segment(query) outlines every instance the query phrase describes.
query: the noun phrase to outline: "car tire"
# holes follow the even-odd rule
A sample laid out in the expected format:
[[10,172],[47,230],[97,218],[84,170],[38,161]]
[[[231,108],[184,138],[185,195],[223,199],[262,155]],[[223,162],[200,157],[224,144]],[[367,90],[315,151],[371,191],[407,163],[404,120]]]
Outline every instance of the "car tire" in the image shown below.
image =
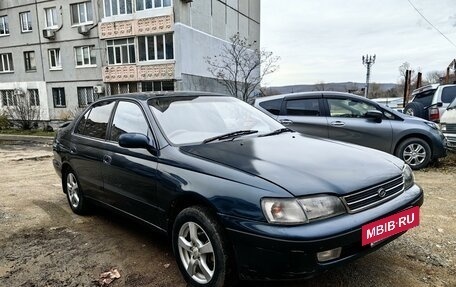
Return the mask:
[[428,143],[422,139],[418,138],[410,138],[401,142],[398,146],[396,152],[396,156],[402,159],[406,163],[414,170],[418,170],[425,167],[430,163],[431,159],[431,149]]
[[232,252],[228,243],[222,227],[208,209],[200,206],[193,206],[183,210],[178,214],[174,223],[172,233],[172,245],[177,264],[186,281],[189,286],[206,287],[212,287],[231,286],[235,284],[237,280],[234,270]]
[[86,199],[83,194],[83,191],[77,176],[73,170],[69,169],[63,176],[62,185],[68,201],[70,207],[74,213],[81,215],[87,214],[89,210],[89,205]]
[[422,103],[416,102],[411,102],[406,105],[404,109],[404,114],[421,118],[426,119],[427,119],[426,112]]

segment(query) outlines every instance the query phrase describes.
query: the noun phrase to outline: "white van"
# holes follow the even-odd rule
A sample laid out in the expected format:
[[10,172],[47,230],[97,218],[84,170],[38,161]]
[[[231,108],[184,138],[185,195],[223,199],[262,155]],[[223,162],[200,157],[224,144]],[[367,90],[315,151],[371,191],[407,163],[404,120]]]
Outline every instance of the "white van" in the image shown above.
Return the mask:
[[450,149],[456,149],[456,99],[454,99],[447,108],[445,112],[442,116],[440,120],[440,124],[441,130],[445,136],[447,140],[447,147]]

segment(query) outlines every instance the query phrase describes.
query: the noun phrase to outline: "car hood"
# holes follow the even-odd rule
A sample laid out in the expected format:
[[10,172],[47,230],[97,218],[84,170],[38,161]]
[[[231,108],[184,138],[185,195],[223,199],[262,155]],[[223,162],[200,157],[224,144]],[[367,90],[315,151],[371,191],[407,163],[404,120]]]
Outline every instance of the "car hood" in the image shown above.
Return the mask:
[[298,196],[325,193],[342,195],[374,185],[401,174],[403,163],[400,159],[379,151],[355,145],[310,137],[294,133],[288,133],[274,136],[262,137],[254,137],[214,143],[179,147],[182,152],[208,160],[260,177],[285,189],[293,195]]

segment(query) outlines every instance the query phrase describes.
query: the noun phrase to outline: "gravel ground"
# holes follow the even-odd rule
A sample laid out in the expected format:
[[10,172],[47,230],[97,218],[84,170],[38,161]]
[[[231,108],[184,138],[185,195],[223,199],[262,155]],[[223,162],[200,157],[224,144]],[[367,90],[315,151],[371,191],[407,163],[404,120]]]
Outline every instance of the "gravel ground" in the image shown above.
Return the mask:
[[[4,141],[0,141],[0,286],[98,286],[96,281],[101,273],[116,267],[122,276],[109,286],[185,286],[176,264],[166,237],[136,223],[107,211],[99,211],[89,216],[80,217],[72,213],[61,190],[59,178],[54,172],[51,161],[51,147],[44,141],[36,141],[31,145],[26,145],[21,141]],[[456,286],[456,183],[456,154],[452,154],[437,165],[415,173],[417,182],[425,189],[425,202],[421,211],[421,225],[378,251],[352,263],[348,264],[306,281],[281,283],[243,282],[243,286],[371,286]]]

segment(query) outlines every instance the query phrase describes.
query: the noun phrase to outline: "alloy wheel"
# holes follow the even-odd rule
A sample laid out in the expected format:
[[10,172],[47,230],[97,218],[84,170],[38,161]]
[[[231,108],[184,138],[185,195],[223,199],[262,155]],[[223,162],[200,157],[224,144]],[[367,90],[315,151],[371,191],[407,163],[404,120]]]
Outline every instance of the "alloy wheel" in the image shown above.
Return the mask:
[[421,164],[425,161],[426,157],[426,149],[421,145],[417,143],[412,143],[405,147],[403,154],[403,159],[408,165],[412,166],[416,166]]
[[211,241],[204,230],[195,222],[186,222],[181,227],[179,231],[178,242],[178,246],[179,256],[182,263],[187,272],[192,279],[201,284],[205,284],[209,282],[214,275],[215,267],[215,255]]
[[75,176],[72,172],[67,175],[67,192],[68,198],[72,207],[76,209],[79,205],[80,200],[79,195],[79,189],[77,181]]

